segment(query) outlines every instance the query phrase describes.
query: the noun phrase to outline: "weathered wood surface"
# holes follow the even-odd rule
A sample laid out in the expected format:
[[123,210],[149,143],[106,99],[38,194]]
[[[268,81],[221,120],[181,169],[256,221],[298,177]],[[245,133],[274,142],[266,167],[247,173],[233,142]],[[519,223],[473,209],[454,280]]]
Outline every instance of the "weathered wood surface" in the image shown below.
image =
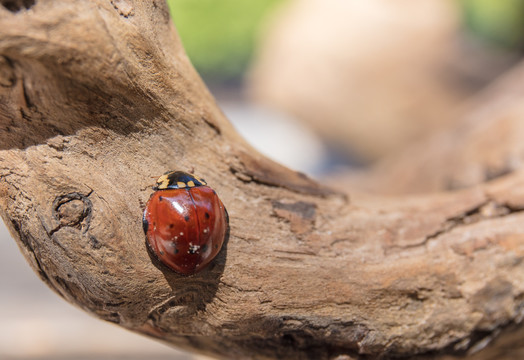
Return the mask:
[[399,153],[394,153],[378,164],[373,170],[359,176],[351,175],[346,178],[346,186],[356,186],[375,192],[394,194],[419,193],[462,189],[504,176],[523,167],[524,161],[524,105],[521,100],[524,95],[524,62],[513,68],[484,90],[472,98],[458,110],[455,116],[457,125],[444,132],[439,132],[422,138]]
[[[502,332],[515,334],[524,315],[524,172],[519,170],[490,182],[457,192],[396,198],[383,198],[335,192],[260,156],[236,134],[189,63],[178,38],[164,1],[12,1],[1,0],[0,16],[0,213],[33,269],[61,296],[100,318],[184,348],[226,358],[294,358],[335,359],[400,357],[460,354],[477,351]],[[230,213],[231,237],[212,267],[191,278],[181,277],[155,264],[146,250],[140,217],[151,190],[152,177],[171,169],[194,170],[216,189]],[[489,350],[498,354],[506,348],[496,345]]]

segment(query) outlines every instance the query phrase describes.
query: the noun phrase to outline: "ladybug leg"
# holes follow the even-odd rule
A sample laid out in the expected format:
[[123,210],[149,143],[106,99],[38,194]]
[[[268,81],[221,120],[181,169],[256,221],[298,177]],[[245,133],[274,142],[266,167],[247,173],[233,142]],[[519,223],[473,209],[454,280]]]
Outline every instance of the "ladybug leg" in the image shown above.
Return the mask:
[[142,199],[140,199],[138,200],[140,208],[143,209],[147,206],[146,205]]
[[226,231],[224,241],[224,243],[227,243],[229,239],[230,235],[230,229],[229,218],[229,214],[226,208],[224,207],[225,214],[226,220]]
[[143,230],[146,235],[147,235],[149,227],[149,223],[146,218],[146,212],[144,212],[142,220]]

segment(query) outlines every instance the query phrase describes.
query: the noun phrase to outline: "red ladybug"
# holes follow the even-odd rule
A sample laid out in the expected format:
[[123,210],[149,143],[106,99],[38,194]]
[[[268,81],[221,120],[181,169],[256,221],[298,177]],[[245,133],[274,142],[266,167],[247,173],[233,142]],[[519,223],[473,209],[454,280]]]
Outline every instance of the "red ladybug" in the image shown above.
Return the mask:
[[173,171],[165,174],[160,177],[153,188],[154,192],[147,203],[143,216],[143,228],[146,235],[148,245],[161,262],[173,270],[184,275],[191,275],[205,268],[218,254],[223,244],[228,227],[228,215],[226,209],[214,190],[207,186],[205,181],[193,175],[180,171]]

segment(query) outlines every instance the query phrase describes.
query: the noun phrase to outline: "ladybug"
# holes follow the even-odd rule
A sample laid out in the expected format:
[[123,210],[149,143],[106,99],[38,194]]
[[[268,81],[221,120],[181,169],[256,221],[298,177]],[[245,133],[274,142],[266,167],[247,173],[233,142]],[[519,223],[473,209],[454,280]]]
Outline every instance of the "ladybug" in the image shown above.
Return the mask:
[[191,174],[180,171],[170,171],[161,176],[153,187],[154,192],[148,201],[143,216],[143,227],[146,237],[148,246],[161,262],[171,269],[183,275],[192,275],[206,267],[218,254],[224,242],[228,228],[228,215],[226,209],[214,190],[208,186],[205,180]]

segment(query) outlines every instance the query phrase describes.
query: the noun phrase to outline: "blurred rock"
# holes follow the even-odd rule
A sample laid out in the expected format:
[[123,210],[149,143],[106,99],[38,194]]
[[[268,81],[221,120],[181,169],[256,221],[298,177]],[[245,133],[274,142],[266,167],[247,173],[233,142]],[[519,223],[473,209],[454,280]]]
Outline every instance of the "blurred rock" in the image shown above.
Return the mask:
[[456,106],[508,66],[512,58],[464,40],[460,34],[460,15],[456,2],[447,0],[401,0],[393,2],[386,0],[294,0],[280,10],[269,25],[249,79],[250,91],[255,100],[284,110],[310,124],[334,147],[365,161],[374,160],[400,148],[406,143],[450,124],[453,120],[452,113]]

